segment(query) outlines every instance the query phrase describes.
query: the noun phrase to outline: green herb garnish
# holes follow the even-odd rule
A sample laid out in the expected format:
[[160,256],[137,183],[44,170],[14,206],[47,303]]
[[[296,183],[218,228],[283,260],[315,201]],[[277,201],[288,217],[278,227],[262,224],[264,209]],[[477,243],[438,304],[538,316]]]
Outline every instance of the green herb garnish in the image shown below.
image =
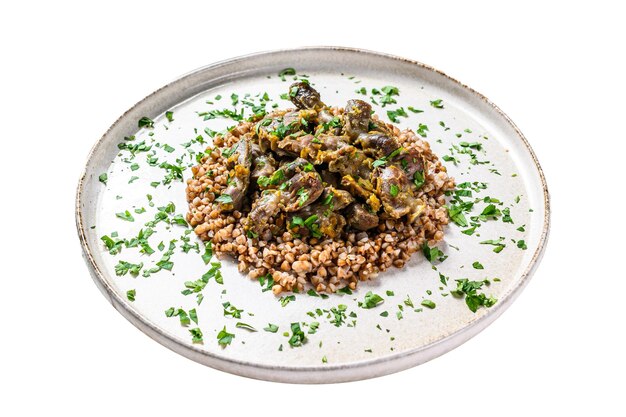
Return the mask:
[[435,99],[437,100],[430,101],[430,105],[433,107],[440,109],[442,109],[444,108],[443,101],[442,99]]
[[279,327],[279,326],[276,325],[271,323],[268,323],[268,326],[263,329],[264,330],[268,332],[275,333],[278,331]]
[[467,306],[474,314],[480,306],[489,307],[493,306],[498,301],[493,296],[488,297],[483,293],[476,292],[481,289],[483,285],[487,283],[487,281],[471,281],[467,279],[456,280],[457,284],[457,289],[451,292],[454,296],[462,298],[464,295]]
[[214,200],[216,201],[215,202],[226,204],[232,204],[233,202],[233,201],[232,197],[228,194],[222,194]]
[[306,341],[306,337],[305,333],[301,330],[300,324],[296,322],[297,323],[291,323],[291,329],[292,335],[288,342],[292,347],[298,347],[303,345]]
[[235,335],[230,333],[226,330],[226,326],[224,326],[222,330],[217,334],[217,338],[218,344],[224,347],[231,344],[232,340],[235,336]]
[[293,68],[286,68],[281,71],[280,71],[278,75],[282,81],[286,81],[285,76],[290,75],[294,75],[296,74],[296,70]]
[[380,295],[372,293],[373,292],[369,291],[366,294],[363,302],[358,302],[358,306],[363,308],[366,309],[370,309],[375,307],[384,302],[384,300]]
[[203,334],[200,328],[191,328],[193,329],[189,329],[189,331],[192,337],[192,343],[203,343]]
[[116,212],[116,217],[126,221],[133,222],[135,220],[131,213],[127,210],[125,212],[117,213]]
[[153,128],[154,126],[154,121],[151,119],[147,117],[142,117],[138,122],[138,127],[141,128],[145,127],[149,128]]

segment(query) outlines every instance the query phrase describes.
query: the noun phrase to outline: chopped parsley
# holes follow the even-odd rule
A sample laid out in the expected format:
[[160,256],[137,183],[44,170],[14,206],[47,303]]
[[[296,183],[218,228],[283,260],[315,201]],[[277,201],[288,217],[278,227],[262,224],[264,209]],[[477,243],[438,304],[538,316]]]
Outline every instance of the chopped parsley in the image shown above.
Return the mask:
[[425,299],[421,301],[421,305],[430,309],[434,309],[436,306],[436,304],[432,301],[428,299]]
[[227,347],[226,346],[231,344],[233,338],[235,338],[235,335],[228,332],[226,328],[226,326],[224,326],[222,330],[217,334],[217,340],[219,345],[223,347]]
[[124,212],[116,213],[116,217],[126,221],[133,222],[135,220],[131,213],[127,210]]
[[205,251],[203,255],[202,254],[202,259],[205,265],[207,265],[212,257],[212,245],[211,241],[208,241],[205,245]]
[[138,127],[141,128],[145,127],[148,128],[153,128],[154,126],[154,121],[151,119],[147,117],[143,117],[139,119],[138,123]]
[[399,121],[398,117],[408,117],[408,115],[404,109],[405,108],[401,107],[395,110],[388,110],[387,113],[388,118],[394,123],[399,123]]
[[343,323],[344,324],[347,317],[346,315],[347,305],[343,304],[340,304],[336,307],[332,307],[330,310],[330,314],[332,314],[332,318],[329,322],[333,324],[337,327],[341,327]]
[[269,178],[266,176],[260,176],[257,180],[257,184],[262,187],[267,187],[270,183],[270,178]]
[[422,187],[425,182],[425,179],[423,171],[415,171],[413,177],[413,182],[418,189]]
[[100,182],[106,185],[108,180],[108,176],[107,173],[102,173],[104,174],[100,174],[99,179]]
[[481,241],[480,244],[492,245],[495,246],[493,250],[493,252],[498,253],[502,251],[506,246],[503,242],[505,237],[501,237],[497,240],[489,240]]
[[319,322],[314,321],[309,324],[309,329],[308,334],[315,334],[320,324]]
[[166,111],[165,113],[166,119],[170,122],[172,122],[174,120],[173,117],[173,112],[171,111]]
[[127,298],[129,301],[133,302],[135,301],[136,291],[135,289],[131,289],[126,292]]
[[241,313],[245,310],[241,309],[238,309],[233,305],[229,302],[225,302],[222,304],[224,308],[223,310],[223,314],[226,318],[226,316],[230,316],[237,319],[241,318]]
[[386,165],[387,160],[383,158],[384,159],[379,159],[375,160],[372,164],[372,167],[375,168]]
[[246,323],[241,322],[237,322],[236,324],[236,328],[241,328],[247,330],[251,332],[257,332],[257,330],[252,326]]
[[189,318],[196,324],[198,324],[198,321],[197,312],[195,308],[189,310]]
[[284,307],[292,301],[295,301],[296,299],[295,295],[291,294],[293,295],[284,296],[280,297],[279,301],[282,307]]
[[278,75],[282,81],[286,81],[286,80],[285,76],[290,75],[296,75],[296,70],[293,68],[286,68],[281,71],[280,71]]
[[226,204],[232,204],[233,202],[233,201],[232,197],[228,194],[222,194],[214,200],[216,201],[215,202]]
[[279,326],[276,325],[271,323],[268,323],[268,326],[263,329],[264,330],[268,332],[275,333],[279,330]]
[[427,243],[424,243],[422,250],[424,255],[429,262],[433,263],[436,261],[442,262],[448,257],[437,247],[429,247]]
[[384,300],[380,295],[372,293],[371,291],[368,291],[365,296],[364,300],[362,302],[358,302],[358,306],[363,308],[366,309],[370,309],[375,307],[384,302]]
[[115,267],[115,271],[116,275],[120,276],[124,276],[128,273],[135,277],[139,274],[140,271],[143,267],[143,263],[135,264],[128,262],[120,260]]
[[297,192],[298,197],[299,195],[298,202],[298,206],[300,207],[304,205],[308,200],[309,198],[309,191],[304,188],[300,188]]
[[[382,92],[382,96],[380,99],[380,103],[382,107],[384,107],[389,104],[394,104],[398,102],[392,97],[399,96],[399,88],[392,86],[385,86],[381,88]],[[381,92],[376,89],[372,89],[372,94],[381,94]]]
[[451,292],[455,297],[461,298],[465,295],[465,300],[468,307],[471,311],[475,313],[479,307],[483,306],[488,308],[494,305],[498,301],[492,296],[487,297],[484,293],[478,293],[484,284],[488,284],[488,281],[471,281],[467,279],[456,280],[457,284],[457,288]]
[[442,99],[435,99],[437,100],[430,101],[430,105],[435,108],[442,109],[444,108],[443,101]]
[[306,341],[306,337],[305,333],[301,329],[300,325],[297,321],[296,323],[291,323],[291,329],[292,335],[288,342],[292,347],[298,347],[303,345]]
[[419,124],[417,130],[416,128],[416,133],[421,136],[425,138],[427,137],[427,133],[429,130],[428,126],[424,124],[420,123]]
[[200,328],[191,328],[193,329],[189,329],[189,331],[192,337],[192,343],[203,343],[203,334]]

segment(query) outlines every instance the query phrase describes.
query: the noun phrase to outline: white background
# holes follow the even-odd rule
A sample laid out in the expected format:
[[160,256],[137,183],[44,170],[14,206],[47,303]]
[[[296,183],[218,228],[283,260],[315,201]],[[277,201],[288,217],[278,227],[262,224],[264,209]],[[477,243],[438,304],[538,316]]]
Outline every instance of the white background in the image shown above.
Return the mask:
[[[623,397],[626,384],[623,210],[626,74],[624,13],[608,2],[519,3],[478,1],[413,3],[410,9],[391,2],[275,2],[211,1],[197,2],[23,2],[3,5],[0,14],[1,219],[0,240],[1,280],[0,415],[259,415],[266,411],[286,415],[583,415],[624,415]],[[404,56],[435,66],[486,95],[508,113],[529,139],[544,169],[552,197],[552,230],[547,252],[533,280],[515,304],[489,328],[459,348],[422,366],[383,378],[341,385],[301,386],[254,381],[206,368],[169,351],[139,332],[107,303],[94,285],[82,260],[74,223],[74,190],[89,148],[121,113],[150,92],[188,71],[216,61],[251,52],[304,45],[338,45],[359,47]]]

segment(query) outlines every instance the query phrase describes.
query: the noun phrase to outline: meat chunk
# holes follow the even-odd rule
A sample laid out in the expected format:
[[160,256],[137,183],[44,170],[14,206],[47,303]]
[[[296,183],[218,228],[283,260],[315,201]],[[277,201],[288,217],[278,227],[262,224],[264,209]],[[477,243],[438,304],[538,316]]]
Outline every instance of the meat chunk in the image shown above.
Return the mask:
[[414,203],[414,198],[407,175],[397,166],[391,165],[381,170],[380,174],[377,178],[377,185],[376,190],[381,199],[384,211],[391,217],[397,219],[410,212]]
[[341,179],[339,175],[336,173],[331,172],[325,169],[323,169],[320,174],[324,183],[336,188],[338,187]]
[[253,169],[251,175],[251,180],[255,185],[260,177],[270,177],[274,173],[276,169],[277,163],[274,158],[270,155],[259,155],[253,159]]
[[223,193],[230,196],[231,202],[220,202],[220,209],[223,211],[240,210],[250,182],[251,152],[250,144],[248,138],[242,138],[237,144],[233,153],[229,158],[229,162],[234,161],[235,163],[234,167],[229,174],[229,184]]
[[401,152],[396,156],[392,158],[389,162],[401,168],[406,173],[408,178],[411,180],[415,179],[416,171],[422,177],[425,169],[425,163],[423,155],[415,148],[403,148]]
[[258,144],[262,152],[272,151],[280,154],[281,152],[278,146],[279,141],[286,137],[301,132],[311,123],[317,118],[317,112],[313,110],[298,110],[284,113],[282,116],[272,117],[267,117],[259,121],[256,125],[255,130],[258,137]]
[[343,176],[348,175],[355,177],[369,178],[371,173],[371,165],[373,160],[365,155],[364,152],[352,146],[345,146],[328,155],[329,160],[328,165],[329,171],[338,173]]
[[275,233],[279,232],[271,222],[281,211],[281,202],[282,198],[281,193],[277,190],[265,190],[258,199],[254,202],[251,210],[247,218],[245,227],[252,232],[264,240],[270,240]]
[[321,110],[327,106],[321,101],[320,93],[312,87],[311,87],[309,83],[301,81],[292,84],[289,88],[289,96],[292,103],[299,109],[306,109]]
[[308,82],[300,81],[291,85],[289,89],[289,96],[292,103],[299,109],[305,109],[314,110],[317,114],[316,122],[319,124],[331,123],[334,118],[328,107],[321,100],[319,92],[312,87]]
[[285,183],[289,186],[282,196],[284,208],[285,212],[291,212],[296,211],[313,203],[319,198],[323,191],[323,187],[321,178],[318,173],[314,171],[310,172],[303,171],[296,174]]
[[352,227],[358,230],[365,231],[373,228],[378,226],[379,220],[377,215],[369,212],[363,205],[358,203],[354,203],[347,208],[345,215],[348,220],[348,224]]
[[369,130],[370,118],[372,109],[370,105],[364,101],[360,100],[349,100],[345,108],[344,117],[345,124],[344,125],[344,130],[349,137],[353,140],[357,138],[359,135],[367,133]]
[[332,111],[321,99],[320,94],[307,81],[299,81],[289,87],[289,97],[296,109],[281,111],[265,117],[256,123],[254,132],[243,138],[229,160],[234,166],[230,172],[228,188],[224,191],[232,197],[232,203],[222,203],[222,210],[240,209],[251,180],[260,186],[250,197],[254,198],[246,223],[247,230],[263,239],[268,239],[288,229],[301,236],[324,237],[336,237],[347,227],[362,231],[376,229],[381,219],[407,217],[411,222],[418,216],[424,205],[417,197],[416,184],[420,185],[427,167],[419,148],[401,148],[395,131],[372,119],[372,106],[363,100],[349,100],[343,112]]
[[400,147],[397,141],[393,136],[389,136],[378,132],[373,132],[359,135],[356,141],[357,144],[361,146],[366,154],[377,158],[386,157],[394,152]]
[[354,198],[349,192],[345,190],[337,189],[331,186],[325,188],[323,193],[320,199],[325,205],[329,206],[329,210],[337,211],[341,210],[353,202],[354,202]]
[[313,204],[297,211],[291,214],[288,224],[290,229],[303,236],[321,237],[324,235],[333,238],[339,235],[346,224],[345,218],[337,212],[344,208],[354,200],[350,194],[344,190],[338,190],[332,187],[326,187],[323,191],[321,198]]

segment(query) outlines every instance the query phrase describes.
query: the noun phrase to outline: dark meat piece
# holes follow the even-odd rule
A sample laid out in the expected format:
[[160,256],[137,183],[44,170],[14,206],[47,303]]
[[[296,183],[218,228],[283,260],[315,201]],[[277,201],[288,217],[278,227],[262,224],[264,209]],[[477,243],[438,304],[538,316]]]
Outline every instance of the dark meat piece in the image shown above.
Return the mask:
[[[268,157],[268,162],[273,162],[273,164],[268,167],[267,165],[260,170],[266,169],[270,175],[265,175],[266,178],[262,184],[259,184],[260,188],[265,189],[269,189],[280,188],[281,191],[286,189],[289,185],[289,180],[297,174],[304,171],[307,172],[314,171],[314,168],[312,164],[303,158],[298,158],[290,162],[284,163],[280,168],[276,169],[276,162],[272,157],[259,156],[257,160],[264,160]],[[257,179],[257,185],[258,183],[258,177]]]
[[302,156],[303,151],[307,151],[312,149],[313,142],[316,138],[312,135],[308,134],[303,135],[299,136],[292,135],[278,142],[278,147],[289,154],[297,157]]
[[321,178],[317,172],[313,171],[308,172],[303,171],[296,174],[286,182],[288,186],[285,192],[283,192],[283,197],[284,211],[291,212],[299,210],[313,203],[319,198],[323,191],[323,187]]
[[299,172],[304,171],[312,171],[314,170],[310,162],[303,158],[298,158],[290,162],[285,164],[280,167],[280,169],[284,174],[284,179],[289,179]]
[[246,229],[252,231],[263,240],[270,240],[277,231],[273,229],[276,227],[269,223],[271,219],[276,217],[280,213],[281,209],[282,193],[277,190],[264,190],[261,195],[254,203],[246,221]]
[[331,186],[327,186],[324,190],[320,199],[321,203],[325,205],[332,211],[337,211],[341,210],[353,202],[354,202],[354,198],[348,191],[337,189]]
[[348,224],[355,229],[363,231],[371,229],[378,226],[379,220],[378,216],[369,212],[364,206],[358,203],[354,203],[348,207],[345,214],[348,220]]
[[405,172],[395,165],[391,165],[382,169],[377,179],[377,185],[376,190],[382,202],[384,210],[390,216],[396,219],[411,212],[416,205],[416,201],[413,195],[412,189],[413,189]]
[[307,159],[316,165],[329,162],[332,158],[332,152],[340,148],[348,145],[346,141],[347,137],[322,134],[316,137],[312,135],[306,134],[297,138],[293,135],[282,140],[278,143],[278,147],[285,152],[294,156],[299,156]]
[[353,196],[363,198],[374,213],[378,212],[381,206],[381,202],[375,193],[374,187],[370,180],[361,178],[355,180],[352,176],[348,175],[342,178],[341,185],[347,189]]
[[303,236],[312,236],[320,239],[324,235],[332,238],[339,236],[346,224],[345,217],[336,212],[329,210],[327,206],[319,202],[315,204],[293,213],[289,217],[287,223],[289,230]]
[[357,144],[361,146],[366,154],[379,158],[388,156],[389,155],[400,147],[395,137],[376,132],[360,134],[356,140]]
[[419,172],[423,174],[425,169],[425,162],[424,158],[418,150],[414,148],[405,148],[396,156],[389,162],[393,163],[393,164],[400,167],[406,172],[407,176],[410,180],[414,179],[415,173]]
[[352,146],[345,146],[328,155],[329,171],[338,173],[343,176],[348,175],[355,177],[370,178],[372,159],[366,156],[363,152]]
[[367,103],[361,100],[349,100],[345,108],[344,117],[345,124],[344,126],[344,130],[354,141],[360,134],[364,134],[369,131],[369,127],[371,112],[371,106]]
[[330,123],[334,117],[330,112],[328,107],[321,101],[319,92],[312,87],[309,83],[302,81],[301,82],[297,82],[291,85],[289,89],[289,93],[290,99],[295,106],[300,109],[310,109],[317,112],[317,124]]
[[354,200],[347,191],[334,189],[333,187],[326,187],[321,197],[313,204],[295,212],[290,217],[288,224],[291,230],[303,236],[321,237],[324,235],[333,238],[339,235],[346,224],[345,218],[337,212],[344,208]]
[[269,177],[275,172],[277,164],[273,157],[270,155],[260,155],[253,158],[253,169],[251,175],[251,179],[254,184],[256,184],[258,179],[263,176],[264,177]]
[[223,193],[228,195],[232,198],[232,203],[220,203],[220,207],[222,211],[240,210],[250,182],[251,152],[250,142],[247,138],[243,138],[238,143],[235,152],[229,157],[229,161],[235,161],[235,166],[230,172],[229,184]]
[[289,96],[292,103],[299,109],[309,109],[320,110],[326,106],[321,100],[319,92],[313,88],[306,82],[296,82],[291,85],[289,89]]
[[321,175],[323,182],[327,184],[336,188],[339,184],[341,179],[339,175],[335,173],[331,172],[327,170],[321,170]]
[[314,122],[317,116],[317,112],[313,110],[299,110],[285,113],[284,115],[272,118],[267,117],[258,122],[255,129],[258,136],[258,141],[261,151],[266,152],[270,150],[280,154],[281,150],[278,147],[278,142],[282,139],[290,135],[300,132],[307,127],[310,123]]

